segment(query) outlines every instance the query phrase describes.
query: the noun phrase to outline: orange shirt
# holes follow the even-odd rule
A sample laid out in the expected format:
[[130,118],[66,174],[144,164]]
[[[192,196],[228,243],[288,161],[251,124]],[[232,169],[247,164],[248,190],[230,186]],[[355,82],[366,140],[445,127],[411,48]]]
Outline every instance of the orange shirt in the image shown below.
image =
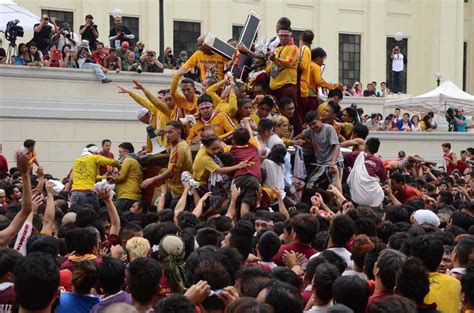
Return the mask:
[[310,48],[306,46],[303,46],[300,50],[300,61],[298,67],[298,68],[300,75],[300,87],[301,97],[308,97],[309,91],[310,72],[311,54]]
[[276,90],[288,84],[296,85],[297,81],[297,70],[299,58],[299,48],[293,44],[283,46],[279,46],[274,52],[275,58],[267,68],[267,70],[270,74],[270,90]]
[[183,68],[191,69],[198,65],[200,71],[201,81],[203,81],[208,77],[213,77],[219,81],[224,78],[224,65],[227,59],[218,54],[215,53],[211,55],[207,54],[200,50],[196,50],[193,54],[187,61],[183,66]]

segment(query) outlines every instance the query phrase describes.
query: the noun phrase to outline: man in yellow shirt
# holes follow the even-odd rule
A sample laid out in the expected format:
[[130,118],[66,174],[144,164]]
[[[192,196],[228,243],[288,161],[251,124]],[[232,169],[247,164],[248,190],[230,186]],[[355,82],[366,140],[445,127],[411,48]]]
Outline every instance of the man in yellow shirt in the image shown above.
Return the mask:
[[199,49],[193,53],[193,54],[181,68],[192,70],[196,66],[198,66],[200,73],[201,82],[204,82],[206,78],[211,77],[219,81],[224,78],[224,66],[227,61],[227,59],[220,55],[215,53],[208,47],[202,44],[205,36],[200,36],[198,40]]
[[249,119],[250,125],[252,129],[256,131],[259,120],[259,118],[253,113],[252,112],[252,99],[248,98],[242,98],[237,101],[237,111],[235,115],[231,115],[232,120],[234,124],[238,127],[244,119]]
[[174,75],[170,89],[170,92],[175,106],[171,114],[171,120],[177,120],[184,117],[188,114],[192,114],[193,115],[197,113],[197,99],[195,85],[193,80],[186,78],[183,79],[180,84],[182,95],[178,93],[178,86],[180,79],[184,74],[191,69],[182,68]]
[[208,95],[203,95],[198,98],[199,115],[196,119],[196,124],[191,128],[188,136],[187,141],[194,144],[199,142],[201,140],[204,127],[209,126],[213,128],[215,136],[216,134],[220,139],[225,139],[231,135],[236,127],[230,117],[226,114],[222,112],[217,112],[213,107],[212,98]]
[[343,98],[343,94],[341,90],[339,89],[333,89],[328,93],[327,100],[319,105],[317,108],[318,115],[322,117],[323,113],[327,106],[329,102],[333,102],[335,104],[339,105]]
[[324,64],[324,62],[327,56],[326,52],[322,48],[318,47],[311,51],[311,57],[312,61],[310,64],[310,96],[319,97],[319,87],[324,88],[329,90],[338,89],[342,89],[342,84],[338,83],[329,83],[324,80],[322,76],[321,68]]
[[117,196],[117,200],[115,204],[120,213],[130,209],[134,202],[141,200],[142,194],[140,186],[143,178],[142,167],[138,161],[138,157],[134,154],[134,148],[132,144],[128,142],[124,142],[119,145],[119,156],[122,161],[122,166],[116,177],[112,179],[116,182]]
[[[157,137],[157,140],[161,146],[165,147],[167,146],[164,134],[164,129],[169,121],[174,106],[172,101],[165,103],[146,88],[138,81],[134,79],[135,88],[143,91],[146,97],[146,99],[135,92],[121,86],[116,86],[120,89],[119,93],[126,93],[140,105],[149,112],[147,113],[143,110],[138,111],[141,112],[137,117],[142,123],[147,124],[152,127],[154,132]],[[152,143],[148,134],[147,139],[147,152],[152,153]]]
[[429,273],[430,289],[424,300],[424,303],[428,304],[436,303],[438,311],[445,313],[459,313],[460,304],[461,284],[455,277],[437,272],[439,266],[441,262],[444,252],[443,243],[439,238],[432,235],[425,235],[414,238],[411,244],[411,249],[412,255],[420,259]]
[[298,104],[297,109],[299,112],[300,116],[304,116],[304,112],[316,109],[316,107],[310,107],[308,104],[310,72],[311,54],[311,45],[314,38],[314,33],[310,30],[305,30],[302,34],[299,42],[300,48],[300,60],[298,66],[298,82],[299,86],[298,93]]
[[270,74],[270,85],[271,93],[278,99],[284,96],[290,97],[296,102],[297,88],[296,90],[297,78],[297,70],[299,58],[299,49],[293,42],[291,35],[291,27],[286,27],[278,30],[277,32],[280,44],[273,53],[268,52],[267,56],[271,62],[267,68],[267,70]]
[[100,207],[97,195],[94,190],[94,185],[96,181],[98,172],[99,166],[110,165],[119,168],[122,166],[118,161],[98,155],[98,149],[96,145],[90,144],[83,151],[81,157],[75,159],[73,164],[72,175],[71,202],[72,205],[79,205],[88,204],[98,209]]
[[157,176],[147,179],[142,182],[141,187],[145,188],[158,181],[160,185],[166,183],[168,190],[170,191],[173,198],[179,198],[184,191],[184,188],[181,181],[181,173],[184,171],[191,171],[193,162],[190,148],[186,141],[181,139],[181,134],[183,130],[183,127],[180,121],[170,121],[166,127],[166,137],[169,147],[170,155],[167,169]]

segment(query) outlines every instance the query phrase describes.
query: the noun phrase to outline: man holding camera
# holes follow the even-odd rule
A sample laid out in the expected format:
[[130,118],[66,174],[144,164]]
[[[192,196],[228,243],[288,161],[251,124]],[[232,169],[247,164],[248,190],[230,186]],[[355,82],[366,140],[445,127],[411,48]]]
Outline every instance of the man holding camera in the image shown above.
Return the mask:
[[99,34],[97,29],[97,25],[94,24],[93,20],[93,16],[89,14],[90,15],[86,15],[85,20],[85,25],[81,25],[80,27],[80,31],[79,32],[81,36],[81,40],[88,40],[89,42],[90,47],[91,51],[97,50],[96,49],[97,40],[99,36]]
[[122,15],[117,12],[115,16],[114,17],[114,25],[110,30],[109,34],[110,48],[114,47],[114,48],[118,49],[121,47],[121,43],[125,41],[127,41],[130,45],[130,40],[133,40],[135,37],[127,27],[122,25]]
[[59,35],[58,46],[58,48],[61,52],[64,45],[69,44],[71,47],[70,51],[74,52],[77,48],[77,46],[80,42],[79,38],[77,34],[70,30],[70,25],[66,22],[62,23],[62,28],[60,28],[58,33],[52,37]]
[[148,72],[163,73],[164,69],[164,67],[162,63],[158,61],[156,57],[156,53],[153,51],[146,51],[140,58],[141,63],[142,61],[142,67],[144,72]]
[[51,19],[52,26],[49,25],[50,20],[47,14],[42,15],[40,23],[34,25],[34,38],[29,42],[34,42],[36,45],[39,51],[41,51],[44,55],[48,53],[48,47],[51,43],[51,39],[52,35],[57,33],[58,29],[56,24],[55,19]]
[[459,132],[466,132],[467,130],[468,123],[465,116],[463,115],[464,113],[463,109],[461,108],[457,110],[455,115],[453,116],[454,118],[454,131]]
[[172,49],[171,47],[167,47],[164,52],[164,56],[162,58],[160,55],[159,59],[160,63],[161,61],[165,67],[169,69],[176,69],[176,66],[177,62],[173,55]]

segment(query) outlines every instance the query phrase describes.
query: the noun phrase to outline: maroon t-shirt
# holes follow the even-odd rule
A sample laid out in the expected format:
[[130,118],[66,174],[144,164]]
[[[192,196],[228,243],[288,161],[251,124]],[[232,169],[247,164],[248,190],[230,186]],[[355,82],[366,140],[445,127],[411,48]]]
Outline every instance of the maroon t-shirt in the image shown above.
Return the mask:
[[[114,159],[114,157],[113,153],[109,151],[107,152],[106,152],[102,150],[98,154],[107,158]],[[104,175],[107,171],[107,166],[101,165],[99,168],[100,175]]]
[[233,145],[230,151],[234,157],[235,161],[235,165],[243,161],[249,161],[250,166],[246,168],[237,170],[234,175],[234,178],[248,174],[256,177],[261,182],[261,166],[257,147],[250,143],[248,145],[242,146]]
[[2,288],[0,292],[0,313],[9,313],[13,312],[13,309],[16,304],[15,298],[15,294],[13,286],[13,284],[7,283],[2,283],[4,284],[0,284],[0,287],[5,284],[5,289]]
[[8,171],[8,166],[6,158],[4,156],[0,154],[0,172],[7,173]]
[[[371,156],[365,155],[365,161],[364,163],[368,173],[370,176],[379,178],[382,183],[387,179],[387,175],[383,163],[381,159],[375,156]],[[354,165],[356,160],[360,153],[360,151],[356,151],[349,153],[344,156],[344,164],[346,168],[351,169]]]
[[398,192],[393,195],[397,198],[398,202],[399,200],[403,205],[407,202],[412,199],[421,198],[423,194],[423,193],[414,188],[410,186],[405,184],[403,188],[402,192]]
[[311,256],[319,252],[319,251],[314,249],[310,246],[303,244],[295,242],[291,243],[282,245],[277,253],[273,258],[273,262],[280,266],[284,265],[281,259],[285,251],[292,251],[300,253],[304,255],[309,260]]

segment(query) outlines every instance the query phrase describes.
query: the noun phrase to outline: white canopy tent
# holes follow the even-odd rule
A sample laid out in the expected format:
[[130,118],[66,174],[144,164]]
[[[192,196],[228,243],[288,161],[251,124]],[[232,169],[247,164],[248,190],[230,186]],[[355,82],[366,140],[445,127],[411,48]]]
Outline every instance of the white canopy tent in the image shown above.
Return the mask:
[[450,107],[463,108],[466,115],[474,115],[474,96],[465,92],[458,87],[451,81],[447,80],[435,89],[419,96],[401,99],[391,100],[385,100],[385,107],[401,107],[399,108],[409,111],[416,112],[425,111],[423,112],[432,111],[435,113],[444,113],[446,109]]
[[0,0],[0,31],[5,31],[6,25],[8,22],[16,19],[19,20],[19,25],[23,27],[25,31],[33,31],[34,24],[39,23],[40,17],[33,13],[27,10],[10,0]]

